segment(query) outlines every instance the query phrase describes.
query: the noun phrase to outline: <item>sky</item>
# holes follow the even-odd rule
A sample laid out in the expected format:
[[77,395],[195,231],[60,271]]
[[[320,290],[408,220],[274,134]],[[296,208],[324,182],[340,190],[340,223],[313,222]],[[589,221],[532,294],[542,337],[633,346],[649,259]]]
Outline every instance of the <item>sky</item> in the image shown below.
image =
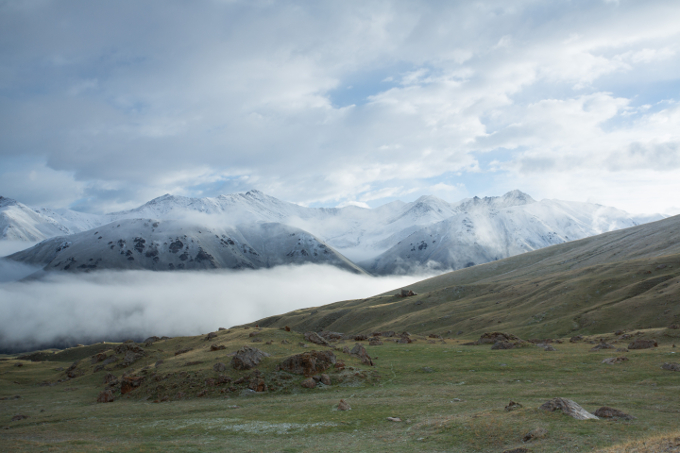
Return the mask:
[[31,205],[102,213],[132,208],[163,194],[203,197],[257,189],[275,197],[307,206],[342,206],[348,204],[373,207],[398,199],[409,201],[428,193],[452,202],[470,196],[493,196],[518,188],[536,199],[550,198],[601,203],[636,213],[680,214],[680,3],[676,1],[581,0],[415,1],[307,1],[235,0],[175,1],[5,0],[0,3],[0,194]]

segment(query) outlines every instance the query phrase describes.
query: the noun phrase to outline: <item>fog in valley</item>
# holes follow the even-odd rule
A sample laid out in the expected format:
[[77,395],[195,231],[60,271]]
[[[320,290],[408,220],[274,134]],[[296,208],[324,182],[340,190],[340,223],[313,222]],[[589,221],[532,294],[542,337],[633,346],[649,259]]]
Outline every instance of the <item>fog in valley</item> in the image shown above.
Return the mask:
[[[100,341],[120,341],[130,338],[138,340],[154,335],[161,336],[197,335],[301,308],[318,306],[342,300],[366,297],[405,286],[428,276],[373,277],[349,273],[330,266],[306,265],[302,266],[285,266],[257,271],[183,272],[123,271],[100,271],[86,274],[48,273],[38,279],[0,283],[0,352],[28,351],[51,346],[63,346]],[[10,266],[5,262],[0,272],[5,275],[25,273],[26,269]]]

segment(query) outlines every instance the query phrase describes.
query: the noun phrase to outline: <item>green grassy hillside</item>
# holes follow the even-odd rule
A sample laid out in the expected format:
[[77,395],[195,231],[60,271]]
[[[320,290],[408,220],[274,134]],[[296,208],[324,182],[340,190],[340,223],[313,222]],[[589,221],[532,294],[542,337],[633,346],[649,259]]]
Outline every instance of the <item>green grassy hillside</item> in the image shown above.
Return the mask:
[[474,336],[490,330],[510,331],[525,338],[543,338],[604,332],[616,330],[661,327],[680,321],[680,215],[657,222],[551,247],[514,257],[449,273],[419,282],[407,288],[416,292],[417,296],[405,297],[398,296],[399,290],[365,299],[345,301],[270,317],[252,324],[275,327],[288,326],[295,330],[329,330],[354,333],[389,330],[444,334],[463,332],[462,336]]

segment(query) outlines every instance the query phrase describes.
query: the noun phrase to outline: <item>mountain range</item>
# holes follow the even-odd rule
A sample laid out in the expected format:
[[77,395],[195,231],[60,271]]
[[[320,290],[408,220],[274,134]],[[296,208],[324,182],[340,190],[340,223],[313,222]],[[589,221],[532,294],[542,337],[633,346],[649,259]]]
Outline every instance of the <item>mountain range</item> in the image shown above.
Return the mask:
[[537,201],[517,189],[499,197],[476,197],[450,203],[433,196],[424,196],[410,203],[395,201],[373,209],[350,206],[339,208],[309,208],[280,200],[255,190],[244,193],[222,195],[212,198],[190,198],[166,194],[134,209],[100,215],[30,207],[11,199],[0,197],[0,238],[5,241],[43,241],[6,258],[49,270],[88,271],[96,269],[140,269],[163,270],[223,268],[259,268],[287,264],[317,263],[334,265],[348,270],[379,275],[454,270],[505,258],[541,248],[661,219],[661,215],[642,217],[597,204],[550,200]]

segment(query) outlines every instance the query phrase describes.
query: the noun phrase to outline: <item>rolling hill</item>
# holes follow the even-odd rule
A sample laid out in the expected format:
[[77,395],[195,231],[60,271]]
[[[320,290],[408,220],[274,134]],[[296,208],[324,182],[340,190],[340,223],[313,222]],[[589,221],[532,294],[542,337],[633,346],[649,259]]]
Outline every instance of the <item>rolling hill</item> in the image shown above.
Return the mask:
[[418,282],[408,288],[418,294],[410,297],[401,297],[398,290],[366,299],[345,301],[270,317],[252,323],[267,327],[289,326],[296,331],[325,330],[362,333],[385,330],[427,332],[449,335],[463,334],[468,336],[494,330],[509,331],[525,337],[540,338],[608,332],[613,330],[658,327],[680,322],[680,215],[664,220],[553,246],[505,259],[452,272]]

